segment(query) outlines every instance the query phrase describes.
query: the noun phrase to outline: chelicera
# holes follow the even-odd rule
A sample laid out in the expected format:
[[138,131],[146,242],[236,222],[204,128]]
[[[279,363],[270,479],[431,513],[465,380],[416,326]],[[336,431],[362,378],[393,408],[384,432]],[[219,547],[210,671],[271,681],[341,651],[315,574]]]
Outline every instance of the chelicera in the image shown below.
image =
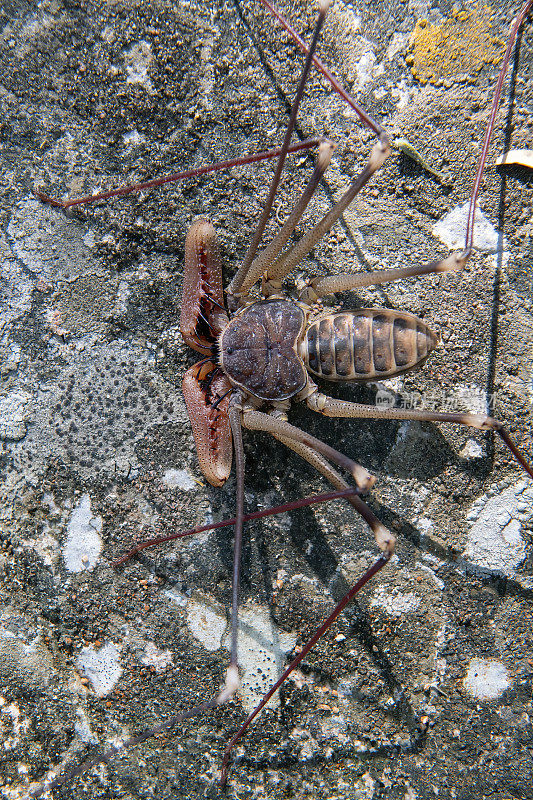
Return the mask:
[[[395,538],[359,496],[371,488],[376,480],[365,468],[327,444],[289,423],[288,414],[292,402],[304,402],[312,411],[330,417],[357,419],[410,420],[451,423],[496,432],[528,475],[533,478],[533,470],[499,421],[485,414],[436,412],[404,408],[384,408],[335,399],[322,392],[314,380],[371,381],[389,378],[421,366],[439,341],[423,320],[406,311],[377,308],[322,314],[319,303],[326,295],[420,275],[445,272],[464,267],[472,253],[475,206],[504,77],[518,29],[532,6],[528,1],[515,22],[500,75],[473,190],[464,249],[430,263],[356,275],[348,273],[319,278],[301,286],[293,298],[283,292],[283,282],[331,228],[391,152],[387,133],[344,93],[364,123],[377,135],[367,165],[353,180],[338,203],[294,246],[287,245],[328,165],[334,146],[327,138],[321,141],[313,174],[290,215],[273,241],[259,253],[259,244],[270,213],[293,132],[299,105],[329,3],[322,2],[313,41],[308,49],[305,64],[269,196],[242,265],[225,292],[215,230],[208,218],[195,219],[185,242],[185,265],[180,328],[184,341],[203,357],[184,374],[183,389],[202,472],[212,486],[221,486],[229,477],[234,455],[237,487],[231,627],[231,656],[224,686],[215,697],[178,715],[163,725],[125,743],[130,746],[171,725],[229,701],[239,688],[238,638],[237,632],[241,544],[244,520],[244,453],[241,429],[266,431],[314,467],[352,505],[372,529],[381,555],[343,598],[237,732],[226,748],[221,776],[224,783],[231,750],[264,705],[368,580],[384,567],[394,551]],[[349,494],[350,485],[336,468],[346,471],[356,485]],[[121,561],[153,542],[135,547]],[[91,764],[110,759],[112,750]],[[53,204],[66,207],[83,201]],[[83,199],[91,202],[103,196]]]

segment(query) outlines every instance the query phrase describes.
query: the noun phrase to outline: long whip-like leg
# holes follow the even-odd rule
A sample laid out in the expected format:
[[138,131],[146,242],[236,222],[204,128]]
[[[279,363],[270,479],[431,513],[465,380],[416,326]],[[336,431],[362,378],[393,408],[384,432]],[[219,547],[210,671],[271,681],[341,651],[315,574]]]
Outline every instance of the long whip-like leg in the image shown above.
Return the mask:
[[[263,518],[268,516],[280,514],[316,504],[326,503],[331,500],[347,498],[359,494],[360,490],[355,487],[351,487],[339,477],[340,483],[337,491],[323,493],[258,511],[242,515],[244,522]],[[116,568],[141,551],[154,546],[201,533],[226,527],[235,526],[237,519],[234,517],[217,522],[154,538],[140,542],[119,558],[112,562],[111,567]],[[289,444],[280,438],[286,444],[297,452],[293,443]]]
[[477,170],[472,190],[465,236],[465,249],[469,250],[473,248],[474,225],[476,206],[493,130],[498,109],[506,73],[519,30],[533,6],[533,0],[528,0],[524,5],[514,21],[509,34],[506,51],[502,63],[493,99],[490,116],[486,128]]
[[232,698],[240,685],[238,666],[238,610],[240,586],[240,579],[242,544],[244,517],[244,483],[245,461],[242,433],[242,419],[241,399],[240,395],[234,395],[229,408],[229,417],[232,433],[235,456],[236,484],[236,508],[233,559],[231,628],[230,663],[226,672],[226,682],[218,697],[219,703],[224,703]]
[[[342,86],[320,59],[315,54],[312,60],[314,65],[322,74],[326,78],[333,88],[355,112],[363,123],[378,136],[384,134],[385,132],[381,125],[366,112]],[[304,53],[307,54],[308,48],[306,44],[291,26],[286,18],[267,0],[260,0],[263,4],[280,23],[289,34]]]
[[240,408],[232,407],[229,412],[229,416],[232,432],[235,455],[236,483],[236,515],[234,545],[234,556],[232,586],[231,650],[231,662],[237,665],[237,639],[238,617],[238,606],[240,583],[240,573],[244,516],[244,482],[245,460],[242,434],[241,417],[242,413]]
[[223,787],[227,780],[227,775],[230,753],[234,746],[242,737],[255,718],[277,690],[297,667],[323,635],[331,626],[340,614],[365,584],[379,571],[385,566],[389,559],[389,555],[383,555],[371,566],[335,607],[332,612],[317,630],[313,636],[298,655],[266,694],[256,708],[246,719],[239,730],[227,745],[224,755],[221,774],[221,783]]
[[[42,201],[53,207],[65,209],[77,206],[84,205],[142,191],[146,191],[170,183],[188,179],[240,166],[273,159],[279,157],[282,148],[275,148],[270,150],[252,154],[187,170],[144,182],[124,186],[111,190],[81,197],[64,200],[53,198],[39,191],[35,191],[35,195]],[[289,146],[287,152],[294,153],[315,148],[320,142],[320,138],[314,137],[303,141],[294,143]]]

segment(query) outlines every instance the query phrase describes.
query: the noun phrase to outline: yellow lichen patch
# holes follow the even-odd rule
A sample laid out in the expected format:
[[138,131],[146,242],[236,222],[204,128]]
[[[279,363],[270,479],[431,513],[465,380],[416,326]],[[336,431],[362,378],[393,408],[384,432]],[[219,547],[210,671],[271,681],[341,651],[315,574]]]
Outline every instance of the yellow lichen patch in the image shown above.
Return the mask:
[[406,59],[411,68],[413,76],[423,83],[428,83],[450,85],[457,82],[474,82],[478,73],[485,64],[498,64],[503,58],[505,43],[493,34],[491,21],[493,16],[492,9],[486,5],[471,4],[467,7],[453,10],[451,16],[440,25],[434,25],[423,19],[418,20],[410,39],[410,51]]

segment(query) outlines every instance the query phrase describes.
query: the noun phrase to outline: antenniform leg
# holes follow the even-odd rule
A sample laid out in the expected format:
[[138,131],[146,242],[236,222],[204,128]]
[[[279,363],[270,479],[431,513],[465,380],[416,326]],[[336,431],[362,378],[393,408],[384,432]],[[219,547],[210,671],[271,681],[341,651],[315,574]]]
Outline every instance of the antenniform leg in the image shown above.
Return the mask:
[[234,395],[229,412],[229,418],[232,430],[235,453],[236,483],[236,516],[233,555],[231,631],[231,653],[230,664],[227,671],[226,685],[220,697],[224,696],[224,701],[231,698],[240,685],[238,670],[238,608],[240,585],[240,577],[242,542],[244,519],[244,483],[245,461],[242,433],[241,417],[242,419],[241,400],[240,395]]

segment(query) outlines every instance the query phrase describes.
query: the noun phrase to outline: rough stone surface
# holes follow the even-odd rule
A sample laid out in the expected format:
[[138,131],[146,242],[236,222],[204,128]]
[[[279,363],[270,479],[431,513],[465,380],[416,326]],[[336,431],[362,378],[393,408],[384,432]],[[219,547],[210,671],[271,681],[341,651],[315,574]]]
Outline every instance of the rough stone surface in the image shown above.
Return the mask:
[[[31,193],[37,186],[56,196],[81,195],[276,146],[282,140],[301,56],[255,0],[211,2],[22,0],[3,4],[0,37],[0,410],[0,615],[0,798],[19,799],[45,779],[217,693],[228,663],[224,611],[231,603],[232,531],[224,529],[146,551],[116,571],[110,564],[136,541],[233,515],[234,481],[215,491],[202,481],[180,388],[181,374],[195,359],[177,335],[185,233],[194,216],[207,213],[218,228],[227,284],[245,252],[274,167],[268,163],[243,167],[65,214],[39,203]],[[398,537],[397,555],[314,649],[236,749],[225,796],[217,783],[224,746],[247,714],[239,700],[123,751],[119,757],[54,789],[53,798],[253,798],[522,800],[532,795],[532,516],[530,484],[498,440],[478,431],[448,426],[325,420],[297,406],[290,419],[361,462],[378,476],[369,504]],[[294,277],[431,261],[448,250],[433,234],[435,224],[468,201],[503,42],[517,6],[506,1],[476,14],[477,5],[376,0],[355,6],[336,0],[325,27],[319,54],[395,138],[406,139],[443,181],[397,150]],[[494,252],[474,257],[462,272],[391,284],[327,300],[326,307],[386,306],[414,312],[441,334],[442,344],[419,373],[405,375],[380,388],[380,398],[448,410],[494,408],[524,452],[533,457],[532,172],[523,166],[488,168],[479,200],[488,233],[501,229]],[[260,610],[244,635],[269,646],[280,669],[296,636],[295,652],[376,556],[371,534],[350,509],[339,502],[249,524],[244,545],[242,603]],[[331,168],[305,219],[316,220],[365,162],[374,139],[321,79],[313,75],[299,115],[298,134],[326,134],[338,143]],[[247,506],[252,511],[325,489],[318,476],[266,436],[245,434]],[[531,147],[533,112],[532,21],[526,23],[512,85],[514,107],[507,88],[488,162],[510,149]],[[290,157],[267,235],[275,232],[311,171],[310,158]],[[97,534],[103,549],[71,572],[64,559],[75,512],[86,509],[78,527]],[[282,1],[294,26],[309,40],[315,9],[303,0]],[[191,628],[191,608],[216,610],[216,633],[206,647]],[[345,399],[376,402],[376,387],[335,386],[328,391]]]

